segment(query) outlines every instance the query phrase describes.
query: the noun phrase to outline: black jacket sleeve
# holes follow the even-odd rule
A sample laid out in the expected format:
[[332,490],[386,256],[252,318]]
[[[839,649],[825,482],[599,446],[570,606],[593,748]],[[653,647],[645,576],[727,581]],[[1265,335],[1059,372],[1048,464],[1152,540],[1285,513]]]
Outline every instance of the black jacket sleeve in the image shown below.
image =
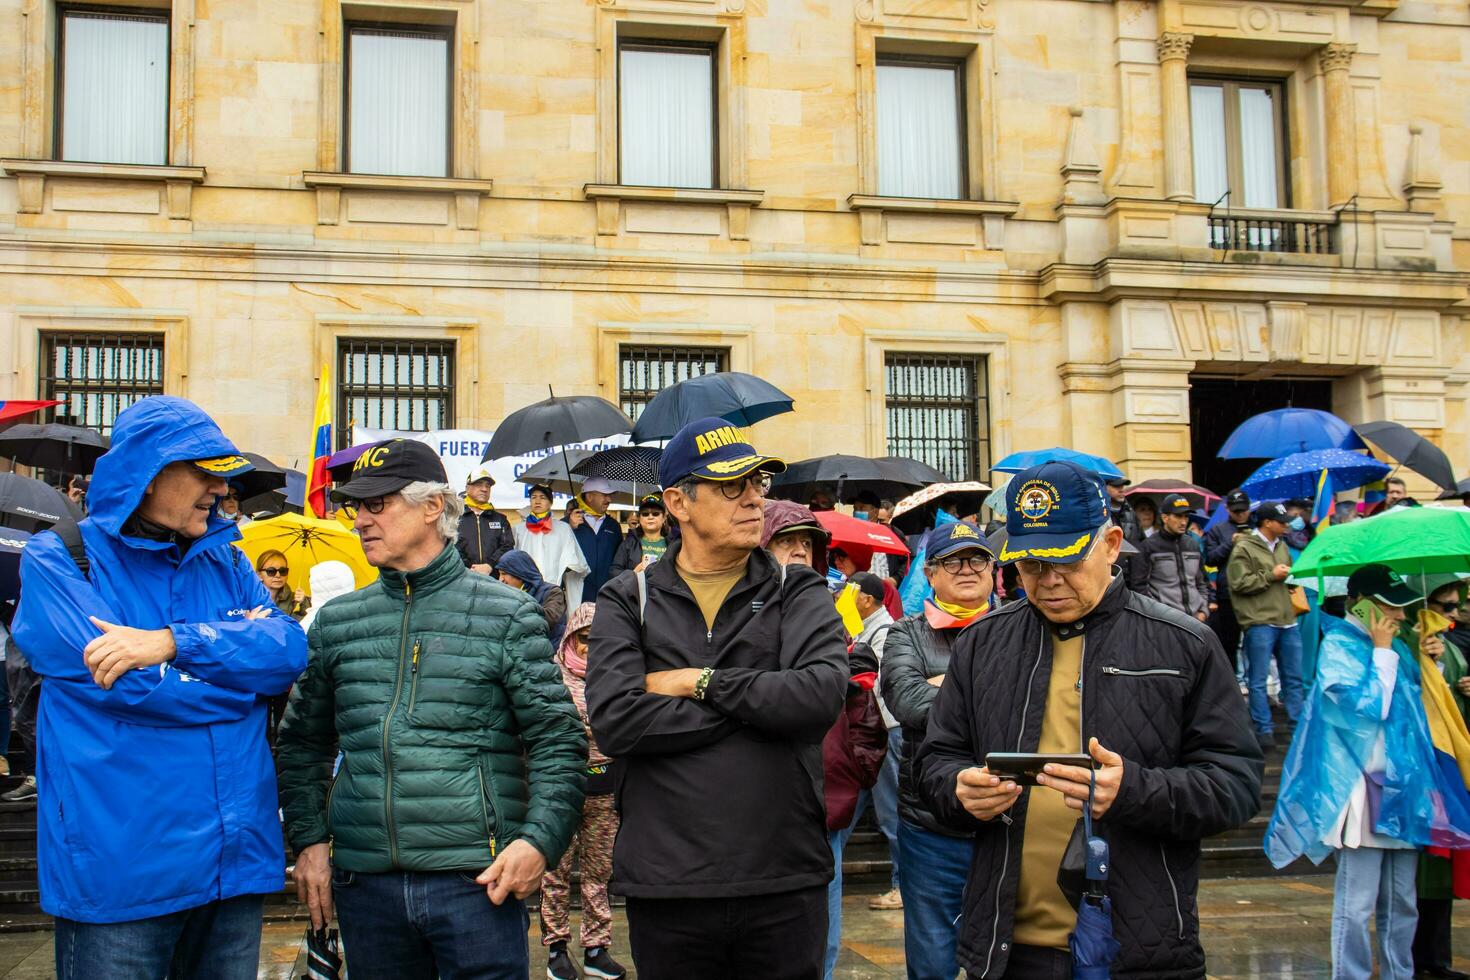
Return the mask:
[[779,670],[735,667],[714,670],[705,700],[719,711],[750,726],[789,739],[819,744],[842,712],[849,672],[844,628],[822,577],[806,566],[791,566],[782,587]]
[[1194,641],[1199,645],[1200,665],[1196,682],[1186,698],[1178,764],[1167,768],[1145,768],[1124,758],[1123,778],[1118,794],[1105,818],[1139,831],[1177,840],[1196,840],[1242,825],[1260,810],[1264,755],[1252,731],[1244,699],[1240,696],[1234,673],[1213,633],[1202,632]]
[[739,722],[714,708],[710,702],[651,694],[645,690],[646,664],[635,579],[614,581],[599,594],[589,642],[586,693],[589,723],[598,746],[611,757],[681,753],[715,743],[740,728]]
[[923,730],[931,707],[940,689],[929,683],[918,644],[924,641],[918,634],[924,628],[917,620],[905,619],[894,625],[887,634],[880,676],[880,684],[883,701],[895,719],[906,728]]
[[642,546],[636,531],[625,536],[614,557],[609,572],[609,581],[624,572],[635,568],[642,561]]
[[1227,521],[1212,528],[1207,532],[1205,540],[1206,552],[1206,563],[1211,566],[1223,571],[1228,560],[1234,543],[1235,526]]
[[[970,709],[975,645],[962,636],[954,648],[944,684],[937,689],[927,713],[927,727],[925,736],[915,755],[913,771],[918,794],[937,821],[959,833],[972,833],[1001,821],[981,821],[970,815],[960,803],[956,795],[958,774],[965,769],[984,765],[983,759],[977,759]],[[890,662],[894,638],[890,637],[884,660],[885,670]]]
[[515,542],[512,527],[507,519],[500,527],[487,560],[493,571],[497,569],[499,562],[506,552],[515,548]]
[[469,513],[461,516],[458,526],[458,532],[455,545],[464,565],[468,568],[477,561],[472,552],[473,543],[473,536],[470,532],[472,526],[470,522],[474,519]]

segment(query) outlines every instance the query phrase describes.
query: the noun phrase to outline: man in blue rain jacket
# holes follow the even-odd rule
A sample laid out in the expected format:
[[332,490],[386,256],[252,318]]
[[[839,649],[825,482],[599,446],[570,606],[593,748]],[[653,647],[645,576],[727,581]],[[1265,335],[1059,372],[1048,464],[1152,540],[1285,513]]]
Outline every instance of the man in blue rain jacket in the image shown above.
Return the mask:
[[44,681],[38,715],[38,861],[42,908],[56,918],[56,964],[61,978],[255,978],[264,894],[284,887],[284,857],[273,765],[265,736],[267,697],[285,692],[306,665],[306,637],[297,623],[277,611],[246,558],[232,544],[241,534],[216,511],[230,478],[251,466],[201,409],[181,398],[151,396],[118,415],[110,449],[95,465],[88,518],[79,524],[84,557],[54,533],[36,535],[21,561],[22,597],[13,624],[14,639]]

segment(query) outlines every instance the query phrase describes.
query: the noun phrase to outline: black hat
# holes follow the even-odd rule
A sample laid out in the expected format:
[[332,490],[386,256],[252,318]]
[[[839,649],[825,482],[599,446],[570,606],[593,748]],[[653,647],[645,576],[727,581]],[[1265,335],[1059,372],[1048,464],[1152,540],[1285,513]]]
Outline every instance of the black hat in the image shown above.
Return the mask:
[[1262,522],[1269,520],[1278,522],[1282,524],[1288,524],[1293,519],[1282,503],[1278,501],[1271,501],[1260,504],[1254,512],[1254,518],[1258,527]]
[[331,498],[338,503],[351,499],[364,500],[393,494],[414,482],[446,483],[447,477],[441,458],[426,444],[414,440],[394,439],[379,444],[363,453],[354,464],[350,480],[331,491]]
[[881,579],[869,572],[859,572],[850,577],[849,581],[857,586],[858,590],[878,602],[883,602],[885,590]]
[[1248,509],[1251,503],[1249,495],[1243,490],[1237,489],[1231,491],[1227,496],[1225,502],[1227,510],[1241,510]]
[[1395,607],[1403,607],[1419,600],[1421,596],[1386,566],[1381,564],[1370,564],[1358,568],[1348,579],[1347,588],[1350,596],[1371,597]]
[[640,512],[645,508],[656,508],[662,512],[667,510],[660,494],[654,493],[643,496],[638,502],[638,509]]
[[1170,514],[1188,516],[1193,509],[1192,505],[1186,497],[1178,493],[1165,496],[1159,508],[1160,514]]
[[1106,478],[1104,482],[1109,486],[1120,488],[1130,485],[1131,481],[1122,476]]

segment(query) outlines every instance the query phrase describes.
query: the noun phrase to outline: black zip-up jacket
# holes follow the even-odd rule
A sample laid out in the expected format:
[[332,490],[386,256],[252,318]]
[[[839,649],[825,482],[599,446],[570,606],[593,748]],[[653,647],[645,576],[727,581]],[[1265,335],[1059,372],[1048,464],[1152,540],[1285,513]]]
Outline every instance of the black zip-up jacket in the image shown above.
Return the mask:
[[891,627],[885,640],[880,679],[883,702],[902,726],[903,737],[898,786],[898,813],[903,820],[927,830],[948,836],[969,836],[968,832],[960,835],[934,818],[919,796],[914,779],[913,760],[926,731],[929,712],[940,689],[928,683],[928,678],[945,674],[949,667],[953,643],[960,629],[935,630],[920,612],[903,618]]
[[[733,897],[772,894],[823,885],[834,875],[824,810],[822,741],[844,707],[848,671],[845,635],[824,579],[805,566],[789,566],[784,577],[768,552],[753,549],[744,575],[731,590],[710,628],[676,566],[682,543],[674,541],[665,557],[645,571],[647,597],[640,623],[639,576],[627,573],[608,583],[598,597],[589,646],[586,693],[589,722],[598,745],[621,765],[615,792],[621,824],[613,855],[613,890],[625,895],[648,898]],[[650,694],[645,689],[646,673],[707,665],[714,668],[704,701]]]
[[608,576],[609,580],[614,579],[625,571],[634,570],[643,559],[642,532],[639,527],[634,526],[625,535],[611,564]]
[[466,567],[476,564],[488,564],[494,572],[505,552],[516,547],[510,518],[496,510],[478,510],[467,505],[458,525],[459,531],[456,546]]
[[1161,527],[1155,534],[1149,537],[1139,546],[1142,560],[1147,564],[1149,593],[1151,597],[1190,616],[1209,613],[1209,584],[1204,568],[1204,557],[1201,549],[1192,538],[1171,533]]
[[[1198,936],[1197,889],[1201,838],[1244,824],[1260,808],[1263,761],[1231,668],[1213,634],[1204,625],[1153,600],[1128,591],[1116,577],[1097,608],[1076,623],[1054,628],[1059,637],[1083,636],[1080,751],[1091,736],[1124,758],[1123,782],[1107,814],[1093,825],[1110,847],[1109,892],[1120,951],[1112,966],[1113,978],[1204,978],[1205,962]],[[930,713],[928,732],[916,760],[920,791],[935,815],[953,828],[976,833],[959,939],[958,962],[977,980],[1003,976],[1009,958],[1029,791],[1002,817],[982,823],[969,815],[956,798],[957,773],[983,763],[989,751],[1035,752],[1039,744],[1052,660],[1051,626],[1030,603],[1014,603],[988,615],[964,631],[957,640],[949,672]]]

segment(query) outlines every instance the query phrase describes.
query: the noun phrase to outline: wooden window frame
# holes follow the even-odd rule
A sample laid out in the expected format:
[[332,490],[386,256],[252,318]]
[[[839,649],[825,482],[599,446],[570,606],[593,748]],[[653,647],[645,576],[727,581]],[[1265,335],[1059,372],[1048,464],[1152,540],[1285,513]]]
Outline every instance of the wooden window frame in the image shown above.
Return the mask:
[[[970,200],[971,175],[970,170],[970,126],[967,88],[967,58],[938,55],[891,53],[880,49],[876,54],[874,82],[875,104],[879,85],[876,69],[886,66],[924,67],[948,70],[953,74],[958,108],[957,119],[958,172],[960,177],[960,186],[954,200]],[[878,121],[874,118],[874,137],[882,142],[877,130]],[[881,171],[876,178],[881,182]],[[898,195],[908,197],[913,195]]]
[[[711,182],[708,189],[722,189],[723,183],[721,168],[720,109],[721,88],[720,83],[720,41],[684,40],[641,36],[634,32],[629,36],[618,36],[615,61],[616,99],[615,128],[617,178],[619,185],[623,185],[621,126],[622,53],[626,50],[657,51],[698,51],[708,55],[711,81]],[[670,185],[646,185],[651,186],[674,186]]]
[[425,176],[452,179],[455,175],[455,117],[456,31],[459,25],[444,26],[376,21],[349,20],[343,21],[342,42],[341,129],[342,133],[341,156],[342,173],[353,173],[350,154],[351,134],[352,36],[356,32],[387,31],[399,34],[411,34],[443,40],[446,45],[445,105],[446,124],[445,145],[445,173],[435,175],[373,175],[378,176]]
[[1189,88],[1199,85],[1222,88],[1224,105],[1227,187],[1230,193],[1229,204],[1230,209],[1244,209],[1243,163],[1238,92],[1241,88],[1273,91],[1273,129],[1276,135],[1276,164],[1278,195],[1276,210],[1292,209],[1292,193],[1290,159],[1289,109],[1287,105],[1287,78],[1252,78],[1206,73],[1190,73],[1187,78]]
[[[66,160],[62,136],[64,131],[65,93],[64,82],[66,59],[65,41],[67,17],[73,14],[100,15],[114,19],[135,18],[162,23],[165,27],[166,43],[166,60],[165,101],[162,109],[164,117],[164,167],[173,163],[173,141],[171,136],[174,50],[172,12],[170,8],[127,7],[90,4],[59,4],[56,10],[56,54],[54,68],[54,110],[52,124],[52,156],[59,161]],[[139,165],[133,160],[126,165]],[[97,161],[66,161],[73,162],[101,162]]]

